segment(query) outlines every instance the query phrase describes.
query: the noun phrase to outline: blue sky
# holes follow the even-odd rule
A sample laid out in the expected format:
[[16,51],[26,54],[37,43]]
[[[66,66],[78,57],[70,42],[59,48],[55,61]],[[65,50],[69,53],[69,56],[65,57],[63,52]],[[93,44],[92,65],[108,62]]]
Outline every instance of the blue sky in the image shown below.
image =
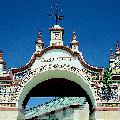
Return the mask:
[[64,15],[64,20],[59,23],[65,29],[64,40],[64,45],[68,46],[72,36],[72,32],[75,31],[77,35],[77,38],[80,44],[79,49],[83,54],[84,58],[86,62],[94,66],[104,67],[106,68],[108,64],[110,50],[112,47],[115,51],[115,44],[117,39],[120,43],[120,1],[118,0],[68,0],[29,0],[1,0],[0,3],[0,47],[3,51],[3,55],[4,59],[7,63],[7,68],[19,67],[26,64],[29,60],[32,54],[35,50],[35,42],[37,38],[38,32],[40,29],[42,32],[43,39],[45,43],[45,47],[49,46],[50,36],[48,29],[55,24],[55,20],[50,18],[45,14],[50,13],[50,8],[53,4],[58,3],[63,12],[60,14]]

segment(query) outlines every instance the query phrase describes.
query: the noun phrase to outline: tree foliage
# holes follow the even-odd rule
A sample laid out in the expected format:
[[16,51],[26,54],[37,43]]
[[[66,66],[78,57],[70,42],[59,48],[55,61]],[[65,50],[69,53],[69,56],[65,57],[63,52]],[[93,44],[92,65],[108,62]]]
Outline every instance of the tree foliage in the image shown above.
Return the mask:
[[102,82],[104,87],[107,87],[111,85],[112,83],[112,74],[111,76],[112,73],[112,69],[111,71],[108,67],[107,69],[104,73]]
[[112,93],[111,89],[112,79],[112,74],[111,76],[112,72],[112,69],[111,71],[108,67],[107,70],[104,72],[103,79],[101,82],[103,83],[103,85],[101,89],[102,89],[102,99],[105,100],[109,101],[111,99]]

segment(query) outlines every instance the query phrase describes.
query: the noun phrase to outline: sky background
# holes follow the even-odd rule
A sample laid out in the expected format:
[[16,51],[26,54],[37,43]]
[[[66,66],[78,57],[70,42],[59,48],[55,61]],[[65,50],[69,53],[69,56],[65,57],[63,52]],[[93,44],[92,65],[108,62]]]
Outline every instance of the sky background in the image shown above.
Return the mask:
[[109,55],[111,47],[115,52],[115,44],[117,39],[120,43],[120,0],[63,0],[0,0],[0,49],[3,50],[3,58],[7,63],[7,70],[10,68],[23,66],[29,61],[31,56],[35,50],[35,42],[37,38],[38,32],[40,29],[42,32],[42,36],[45,43],[45,47],[49,46],[50,39],[49,28],[55,24],[55,20],[45,14],[51,13],[50,7],[57,3],[63,11],[60,15],[64,15],[64,20],[58,23],[65,29],[64,38],[64,45],[69,46],[72,36],[72,32],[75,31],[77,36],[77,40],[80,42],[79,49],[83,54],[85,61],[91,65],[101,67],[107,67],[109,59]]

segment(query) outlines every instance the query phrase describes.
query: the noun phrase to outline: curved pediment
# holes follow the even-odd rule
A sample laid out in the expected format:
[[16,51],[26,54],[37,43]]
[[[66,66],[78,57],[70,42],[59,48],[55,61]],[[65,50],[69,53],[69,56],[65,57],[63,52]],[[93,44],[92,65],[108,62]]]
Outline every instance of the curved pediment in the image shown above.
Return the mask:
[[46,64],[56,62],[56,63],[60,62],[58,63],[64,63],[62,64],[67,63],[68,65],[68,63],[74,66],[75,67],[83,69],[83,68],[89,71],[91,71],[99,73],[101,75],[102,75],[103,69],[103,68],[94,67],[86,63],[81,53],[75,52],[74,52],[69,48],[65,46],[50,46],[52,47],[48,47],[44,49],[40,52],[37,52],[33,54],[29,62],[24,66],[17,68],[10,69],[10,72],[9,73],[13,75],[17,73],[19,73],[26,70],[33,69],[39,66]]

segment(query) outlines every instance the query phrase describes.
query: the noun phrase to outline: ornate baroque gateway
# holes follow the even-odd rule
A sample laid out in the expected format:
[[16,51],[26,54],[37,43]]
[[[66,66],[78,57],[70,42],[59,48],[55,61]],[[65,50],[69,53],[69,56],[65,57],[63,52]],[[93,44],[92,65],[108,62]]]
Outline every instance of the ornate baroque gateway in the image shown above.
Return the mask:
[[[116,58],[111,50],[109,65],[109,71],[107,71],[102,68],[94,67],[88,64],[83,58],[82,54],[78,48],[79,43],[76,38],[76,34],[77,33],[73,32],[72,39],[70,43],[70,48],[63,45],[63,39],[64,29],[58,25],[54,25],[53,27],[49,29],[51,35],[50,46],[44,49],[44,41],[43,43],[41,32],[38,33],[38,37],[36,43],[36,49],[31,58],[29,62],[24,66],[18,68],[14,68],[10,69],[8,73],[6,73],[6,64],[2,58],[2,51],[0,51],[0,120],[5,120],[9,119],[10,120],[25,119],[24,116],[23,102],[30,91],[37,85],[49,80],[53,78],[63,78],[69,80],[67,81],[72,81],[78,85],[86,92],[88,97],[91,104],[89,110],[89,119],[117,120],[120,120],[119,116],[120,106],[120,67],[120,52],[118,42],[116,44]],[[112,72],[108,75],[111,75],[111,84],[107,84],[105,76],[110,71]],[[107,80],[110,81],[110,79]]]

